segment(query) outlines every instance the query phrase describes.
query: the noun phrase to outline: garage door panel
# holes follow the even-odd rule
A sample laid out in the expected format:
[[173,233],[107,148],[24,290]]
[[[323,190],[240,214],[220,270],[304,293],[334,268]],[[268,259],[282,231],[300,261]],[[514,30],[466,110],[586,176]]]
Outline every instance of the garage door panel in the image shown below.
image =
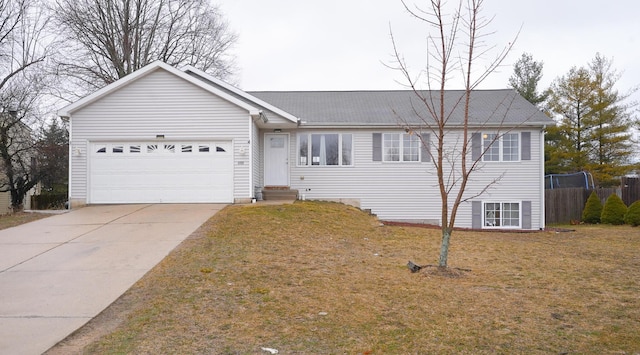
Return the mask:
[[[233,158],[229,149],[215,150],[216,146],[230,147],[231,142],[204,142],[138,143],[121,143],[115,142],[94,144],[90,164],[90,203],[170,203],[203,202],[233,202]],[[211,147],[206,151],[200,152],[196,147]],[[183,153],[183,147],[193,147],[190,151],[185,148]],[[130,147],[140,147],[131,152]]]

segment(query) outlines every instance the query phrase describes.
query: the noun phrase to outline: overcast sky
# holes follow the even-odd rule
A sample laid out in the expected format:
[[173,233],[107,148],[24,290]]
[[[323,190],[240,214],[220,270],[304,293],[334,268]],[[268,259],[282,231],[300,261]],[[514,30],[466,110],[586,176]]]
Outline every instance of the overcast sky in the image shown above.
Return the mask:
[[[234,50],[239,68],[237,83],[243,90],[359,90],[402,89],[401,77],[382,63],[391,64],[393,50],[389,33],[391,29],[402,53],[413,70],[418,71],[424,64],[427,29],[424,24],[410,17],[398,0],[216,0],[230,26],[240,37]],[[486,43],[502,48],[520,32],[513,49],[501,69],[484,82],[482,89],[498,89],[507,87],[514,63],[524,51],[530,53],[534,59],[544,63],[542,86],[546,87],[556,78],[567,73],[572,66],[586,66],[598,52],[614,61],[613,65],[622,75],[617,87],[622,93],[640,84],[640,1],[634,0],[539,0],[533,1],[511,0],[486,0],[484,10],[485,17],[494,17],[490,27],[495,34],[486,39]],[[428,3],[418,0],[415,4]],[[633,98],[640,101],[637,93]]]

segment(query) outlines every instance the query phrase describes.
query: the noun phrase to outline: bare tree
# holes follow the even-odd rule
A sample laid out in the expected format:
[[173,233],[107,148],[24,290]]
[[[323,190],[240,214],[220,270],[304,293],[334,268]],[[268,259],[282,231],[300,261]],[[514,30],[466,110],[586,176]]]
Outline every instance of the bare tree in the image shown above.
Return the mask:
[[47,22],[38,2],[27,0],[0,0],[0,162],[1,166],[0,183],[0,192],[10,192],[12,208],[16,210],[22,209],[25,193],[38,183],[39,178],[35,163],[35,142],[31,127],[35,126],[40,116],[38,111],[48,86],[48,79],[45,69],[47,58],[53,47],[53,40],[45,37]]
[[[480,70],[476,70],[475,62],[491,53],[494,48],[486,46],[483,42],[490,21],[481,16],[482,0],[461,0],[451,14],[446,13],[445,2],[438,0],[431,0],[427,9],[408,5],[403,1],[404,7],[412,16],[428,26],[431,30],[428,38],[427,61],[425,72],[427,90],[422,90],[420,79],[413,76],[398,49],[392,33],[392,39],[397,67],[394,68],[400,71],[417,99],[420,107],[415,107],[414,112],[420,119],[419,123],[411,122],[401,117],[406,128],[412,132],[428,132],[436,138],[426,141],[423,134],[419,135],[423,145],[428,147],[431,160],[435,167],[441,200],[441,226],[442,238],[438,266],[444,268],[448,267],[448,250],[458,211],[462,203],[481,195],[502,177],[497,177],[490,183],[479,190],[467,191],[468,184],[473,173],[482,167],[482,158],[488,149],[506,133],[501,121],[492,120],[494,135],[482,146],[475,146],[472,142],[472,135],[489,121],[470,120],[470,109],[473,90],[493,72],[503,61],[511,49],[511,42],[501,50]],[[450,92],[447,90],[457,72],[461,74],[464,90]],[[508,107],[514,96],[506,96],[502,105]],[[453,130],[458,130],[459,135],[453,134]],[[506,113],[495,112],[495,116]],[[476,149],[477,154],[470,154]]]
[[61,58],[59,72],[72,78],[85,89],[92,91],[115,81],[156,60],[160,60],[172,65],[192,65],[221,79],[229,78],[234,69],[234,62],[229,50],[236,40],[236,35],[230,31],[218,8],[210,4],[209,0],[57,0],[54,9],[54,16],[61,34],[66,40],[67,45],[66,56]]

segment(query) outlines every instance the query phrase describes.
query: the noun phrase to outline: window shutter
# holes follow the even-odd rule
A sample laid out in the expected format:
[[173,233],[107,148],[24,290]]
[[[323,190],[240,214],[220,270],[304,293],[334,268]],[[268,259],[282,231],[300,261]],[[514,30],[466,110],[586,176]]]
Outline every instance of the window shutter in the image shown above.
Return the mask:
[[532,225],[532,218],[531,201],[522,201],[522,229],[531,229]]
[[481,147],[482,145],[481,133],[473,133],[472,136],[472,159],[475,161],[479,159],[482,153]]
[[475,229],[481,229],[482,227],[482,202],[480,201],[472,201],[472,228]]
[[372,151],[372,160],[375,161],[382,161],[382,134],[380,133],[373,133],[372,140],[373,138]]
[[531,132],[522,132],[521,135],[521,160],[531,160]]
[[431,161],[430,150],[430,134],[428,133],[422,133],[421,136],[421,162],[429,162]]

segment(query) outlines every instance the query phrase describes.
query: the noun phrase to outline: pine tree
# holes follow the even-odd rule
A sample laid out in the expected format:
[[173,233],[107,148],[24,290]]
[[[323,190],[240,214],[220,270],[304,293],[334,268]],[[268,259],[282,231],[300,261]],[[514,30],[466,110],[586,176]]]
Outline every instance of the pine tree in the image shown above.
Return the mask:
[[630,140],[631,119],[630,113],[634,107],[624,102],[631,94],[620,94],[614,87],[620,76],[612,67],[612,62],[598,53],[588,67],[572,68],[568,74],[555,80],[550,90],[549,108],[557,121],[557,126],[548,129],[545,157],[545,169],[547,173],[568,173],[586,170],[591,171],[598,186],[613,186],[619,184],[619,177],[631,170],[629,159],[633,152]]
[[636,226],[640,225],[640,201],[634,201],[629,207],[626,214],[625,215],[624,220],[625,224],[627,224],[635,227]]
[[592,174],[600,186],[611,186],[619,184],[619,177],[627,173],[630,169],[629,158],[632,154],[630,139],[631,135],[630,131],[631,125],[627,111],[627,106],[621,103],[626,98],[613,87],[620,76],[613,70],[611,61],[597,54],[590,66],[594,88],[593,100],[591,105],[594,127],[591,136],[593,143],[591,154],[591,162],[587,168]]
[[542,76],[543,62],[534,61],[532,55],[524,52],[521,57],[514,65],[514,72],[509,79],[509,85],[517,91],[523,97],[533,104],[537,106],[543,103],[547,99],[547,94],[538,92],[538,84]]
[[607,224],[619,225],[624,224],[624,217],[627,212],[627,208],[621,198],[616,194],[612,194],[607,199],[603,207],[601,218],[601,222]]
[[603,207],[599,197],[595,191],[593,191],[588,198],[583,211],[582,216],[582,222],[587,223],[593,224],[600,223],[601,216]]
[[593,100],[593,86],[588,69],[573,67],[567,75],[558,79],[552,84],[548,107],[557,115],[557,126],[551,129],[558,130],[555,144],[550,147],[549,154],[560,160],[559,164],[560,173],[584,171],[590,161],[589,154],[592,148],[590,133],[595,124],[593,120],[590,104]]

